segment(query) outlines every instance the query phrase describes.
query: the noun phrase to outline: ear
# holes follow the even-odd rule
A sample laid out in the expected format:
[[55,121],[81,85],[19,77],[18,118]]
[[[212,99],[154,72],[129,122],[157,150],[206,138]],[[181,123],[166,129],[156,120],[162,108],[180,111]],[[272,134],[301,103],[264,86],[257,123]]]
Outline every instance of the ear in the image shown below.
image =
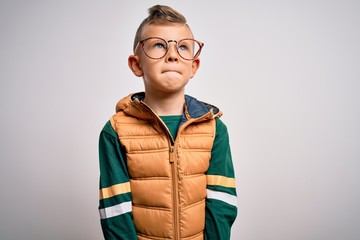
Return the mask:
[[140,64],[139,57],[135,55],[130,55],[128,59],[128,63],[129,67],[134,74],[138,77],[139,77],[143,76],[143,72],[141,67]]
[[198,58],[194,60],[193,59],[192,66],[191,78],[193,78],[198,69],[199,69],[200,65],[200,59]]

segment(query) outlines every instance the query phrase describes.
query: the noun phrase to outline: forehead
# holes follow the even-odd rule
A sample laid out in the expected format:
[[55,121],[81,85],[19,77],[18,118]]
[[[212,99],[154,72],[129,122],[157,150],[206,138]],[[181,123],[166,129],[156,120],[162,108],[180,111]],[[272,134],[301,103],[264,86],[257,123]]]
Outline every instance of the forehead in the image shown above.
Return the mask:
[[188,25],[184,24],[176,24],[164,25],[150,24],[144,28],[142,35],[142,39],[144,39],[150,37],[160,37],[166,40],[177,40],[185,38],[193,38],[193,35]]

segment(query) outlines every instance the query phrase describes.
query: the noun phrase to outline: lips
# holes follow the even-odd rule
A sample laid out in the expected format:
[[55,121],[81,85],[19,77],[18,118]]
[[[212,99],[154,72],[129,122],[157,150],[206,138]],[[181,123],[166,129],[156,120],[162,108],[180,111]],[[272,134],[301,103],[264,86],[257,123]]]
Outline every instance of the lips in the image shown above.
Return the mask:
[[167,72],[172,73],[170,72],[181,74],[181,72],[177,70],[173,69],[165,69],[167,70],[163,70],[162,73],[169,73]]

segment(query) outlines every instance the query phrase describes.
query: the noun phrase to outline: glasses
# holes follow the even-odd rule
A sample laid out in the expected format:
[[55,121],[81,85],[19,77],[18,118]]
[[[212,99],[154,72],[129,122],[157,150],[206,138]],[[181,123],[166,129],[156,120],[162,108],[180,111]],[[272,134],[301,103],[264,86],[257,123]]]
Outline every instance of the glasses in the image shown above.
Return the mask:
[[167,41],[161,38],[157,37],[150,37],[139,41],[138,45],[142,45],[141,46],[144,52],[149,58],[154,59],[160,59],[164,57],[168,52],[170,47],[170,43],[172,42],[176,43],[176,50],[180,57],[186,60],[195,60],[200,54],[201,50],[204,45],[203,43],[194,39],[183,39],[178,41],[174,40],[169,40]]

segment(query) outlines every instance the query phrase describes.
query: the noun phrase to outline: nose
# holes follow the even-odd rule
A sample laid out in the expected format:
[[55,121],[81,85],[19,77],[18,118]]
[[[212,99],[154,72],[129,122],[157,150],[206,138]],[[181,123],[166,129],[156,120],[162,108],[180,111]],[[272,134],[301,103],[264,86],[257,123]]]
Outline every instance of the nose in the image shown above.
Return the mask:
[[[177,43],[174,41],[170,41],[167,43],[169,43],[168,47],[169,47],[168,51],[166,55],[166,61],[169,62],[178,62],[179,59],[177,58],[179,57],[178,54],[177,49],[176,51]],[[173,42],[173,44],[170,43]]]

